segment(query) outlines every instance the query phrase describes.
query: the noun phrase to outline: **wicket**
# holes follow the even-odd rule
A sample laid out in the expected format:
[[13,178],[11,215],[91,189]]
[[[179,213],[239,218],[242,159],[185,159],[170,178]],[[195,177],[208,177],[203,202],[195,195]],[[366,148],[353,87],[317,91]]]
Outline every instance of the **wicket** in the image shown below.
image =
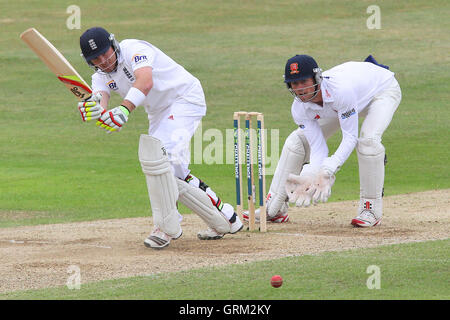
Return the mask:
[[234,113],[233,117],[234,123],[234,159],[235,167],[237,212],[241,221],[243,218],[243,209],[242,168],[242,157],[241,148],[242,144],[240,120],[243,115],[245,118],[245,150],[246,158],[247,180],[248,202],[249,232],[256,230],[255,212],[256,188],[254,183],[253,170],[253,148],[255,140],[252,128],[252,118],[256,117],[257,125],[257,158],[258,170],[259,190],[260,232],[267,232],[266,223],[266,206],[265,183],[265,173],[264,118],[263,113],[239,111]]

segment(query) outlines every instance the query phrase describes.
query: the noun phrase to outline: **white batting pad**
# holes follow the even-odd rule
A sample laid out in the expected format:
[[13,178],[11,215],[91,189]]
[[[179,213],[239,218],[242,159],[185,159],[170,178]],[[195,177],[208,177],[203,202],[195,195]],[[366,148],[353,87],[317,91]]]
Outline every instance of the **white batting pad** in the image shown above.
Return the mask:
[[176,202],[178,198],[178,190],[175,178],[171,170],[166,151],[159,140],[148,135],[141,135],[139,145],[139,158],[141,166],[146,178],[147,185],[153,216],[154,224],[167,234],[173,237],[179,236],[181,232],[181,228],[179,218],[179,214],[176,206]]
[[199,188],[197,188],[180,179],[176,179],[179,192],[179,201],[191,210],[200,216],[201,219],[211,228],[220,233],[229,233],[231,229],[231,224],[221,212],[212,204],[211,200],[205,192]]
[[358,140],[357,148],[357,152],[359,167],[360,189],[360,204],[359,213],[364,207],[371,208],[372,212],[378,217],[381,217],[382,213],[382,195],[384,182],[385,168],[384,166],[385,150],[384,146],[378,140],[367,138],[362,138]]
[[280,158],[276,168],[272,182],[269,189],[267,205],[267,215],[271,218],[275,217],[288,199],[287,193],[285,188],[285,184],[289,174],[299,175],[304,164],[309,161],[310,151],[309,145],[305,136],[297,129],[289,135],[284,144]]

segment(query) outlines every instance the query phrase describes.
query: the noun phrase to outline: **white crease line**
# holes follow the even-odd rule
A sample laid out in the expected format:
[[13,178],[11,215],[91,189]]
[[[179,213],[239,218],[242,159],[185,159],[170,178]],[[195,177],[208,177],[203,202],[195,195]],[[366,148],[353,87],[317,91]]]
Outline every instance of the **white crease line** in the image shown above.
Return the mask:
[[[14,240],[0,240],[0,242],[6,242],[14,244],[24,244],[28,243],[41,244],[61,244],[59,243],[53,242],[49,242],[30,240],[24,241],[20,240],[16,240],[12,239]],[[98,245],[92,244],[72,243],[70,244],[77,245],[93,247],[109,249],[112,249],[112,247],[108,246]]]
[[23,241],[10,240],[7,242],[13,243],[17,243],[21,244],[22,243],[26,243]]
[[109,246],[97,245],[93,245],[85,244],[86,246],[90,246],[100,248],[111,249],[113,248]]
[[272,234],[279,235],[294,236],[305,236],[305,234],[297,233],[270,233]]

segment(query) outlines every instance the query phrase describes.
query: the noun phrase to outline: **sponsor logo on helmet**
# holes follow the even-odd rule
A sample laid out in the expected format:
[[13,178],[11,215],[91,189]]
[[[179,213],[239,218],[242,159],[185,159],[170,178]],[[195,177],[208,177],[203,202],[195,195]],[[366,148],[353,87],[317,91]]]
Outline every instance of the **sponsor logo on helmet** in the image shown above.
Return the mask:
[[354,108],[349,111],[345,112],[341,114],[341,118],[344,119],[348,118],[356,113],[355,109]]
[[290,66],[290,72],[291,76],[293,74],[297,74],[301,71],[299,71],[298,63],[291,63]]

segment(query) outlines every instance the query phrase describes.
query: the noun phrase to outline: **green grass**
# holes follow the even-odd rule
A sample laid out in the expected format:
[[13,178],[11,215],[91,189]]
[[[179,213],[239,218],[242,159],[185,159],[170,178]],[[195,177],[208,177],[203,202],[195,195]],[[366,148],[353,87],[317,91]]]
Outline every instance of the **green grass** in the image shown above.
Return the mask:
[[[93,124],[82,124],[73,98],[17,36],[31,25],[39,29],[72,63],[84,78],[89,79],[90,71],[79,55],[78,38],[85,28],[101,24],[119,38],[144,38],[159,47],[202,81],[209,110],[203,121],[203,132],[213,128],[223,132],[231,127],[231,114],[241,109],[262,111],[266,115],[266,128],[279,130],[278,152],[288,134],[296,128],[290,116],[291,97],[281,82],[285,61],[297,52],[314,55],[324,70],[347,60],[363,60],[370,52],[396,72],[403,91],[403,101],[383,139],[389,159],[384,194],[389,195],[450,187],[449,181],[448,96],[449,67],[448,46],[450,38],[447,32],[449,23],[445,13],[449,7],[448,1],[401,1],[381,3],[382,29],[369,31],[366,27],[368,3],[349,1],[315,1],[313,5],[289,1],[267,2],[218,1],[136,1],[131,5],[125,1],[114,1],[105,6],[102,2],[78,1],[82,15],[82,30],[68,30],[65,25],[68,15],[65,11],[71,1],[51,2],[14,1],[14,5],[4,4],[1,14],[0,61],[3,71],[0,80],[1,107],[3,120],[0,140],[0,227],[16,225],[141,216],[150,215],[150,207],[137,155],[138,136],[147,131],[148,123],[142,109],[132,114],[124,130],[118,134],[107,135]],[[225,201],[234,203],[233,165],[229,164],[192,164],[192,173],[205,180]],[[357,199],[359,186],[356,156],[354,152],[339,173],[330,201]],[[11,220],[1,213],[27,211],[41,213]],[[329,140],[330,151],[335,151],[340,141],[339,134]],[[212,143],[203,140],[204,151]],[[115,96],[113,104],[121,101]],[[267,176],[268,186],[272,177]]]
[[[76,1],[82,12],[82,30],[68,30],[66,9],[73,1],[18,1],[2,3],[0,14],[0,98],[1,124],[0,147],[0,227],[144,216],[151,214],[145,182],[137,156],[139,134],[147,133],[148,123],[144,109],[138,109],[120,133],[108,135],[94,125],[81,123],[74,98],[18,37],[28,27],[36,27],[63,53],[85,79],[89,80],[91,71],[79,55],[78,38],[85,29],[99,25],[114,33],[118,39],[137,38],[151,42],[181,64],[202,82],[209,110],[203,121],[203,130],[216,129],[223,133],[232,126],[232,112],[239,110],[263,111],[267,128],[279,132],[278,153],[285,139],[296,128],[290,113],[292,99],[282,80],[285,61],[295,54],[304,53],[314,56],[324,70],[348,60],[362,60],[370,53],[394,71],[402,89],[402,102],[383,138],[388,158],[385,183],[385,196],[449,187],[449,84],[450,3],[443,0],[379,1],[382,21],[380,30],[369,30],[366,26],[368,1],[332,0],[302,1],[286,0],[236,1],[205,0],[201,1]],[[84,285],[80,292],[58,289],[3,295],[7,298],[54,298],[125,299],[129,298],[172,299],[248,298],[275,299],[404,299],[448,299],[448,240],[428,243],[300,257],[214,270],[200,270]],[[224,201],[235,203],[233,164],[192,164],[192,172],[212,187]],[[359,195],[357,156],[353,153],[338,174],[330,201],[355,200]],[[369,291],[365,286],[365,268],[371,264],[380,264],[382,272],[382,289]],[[279,290],[268,287],[268,279],[273,272],[281,273],[287,283]],[[339,133],[328,141],[331,153],[338,147],[341,138]],[[203,150],[207,150],[211,143],[203,140]],[[113,97],[112,105],[120,103],[119,97]],[[257,268],[255,277],[246,271]],[[167,292],[168,283],[176,289]],[[267,186],[273,177],[267,176]],[[181,206],[181,213],[189,211]]]
[[[204,300],[208,299],[223,300],[332,300],[336,299],[345,300],[357,299],[362,300],[398,300],[421,299],[448,300],[450,296],[448,281],[450,274],[449,246],[450,240],[384,246],[371,249],[361,249],[285,258],[261,262],[211,268],[205,268],[187,271],[82,284],[79,290],[69,290],[66,286],[41,290],[19,291],[0,295],[0,299],[115,299],[188,300]],[[377,266],[380,271],[380,287],[369,289],[367,285],[368,278],[374,276],[373,272],[367,272],[369,266]],[[283,278],[283,285],[277,289],[270,287],[270,278],[275,274],[280,274]]]

